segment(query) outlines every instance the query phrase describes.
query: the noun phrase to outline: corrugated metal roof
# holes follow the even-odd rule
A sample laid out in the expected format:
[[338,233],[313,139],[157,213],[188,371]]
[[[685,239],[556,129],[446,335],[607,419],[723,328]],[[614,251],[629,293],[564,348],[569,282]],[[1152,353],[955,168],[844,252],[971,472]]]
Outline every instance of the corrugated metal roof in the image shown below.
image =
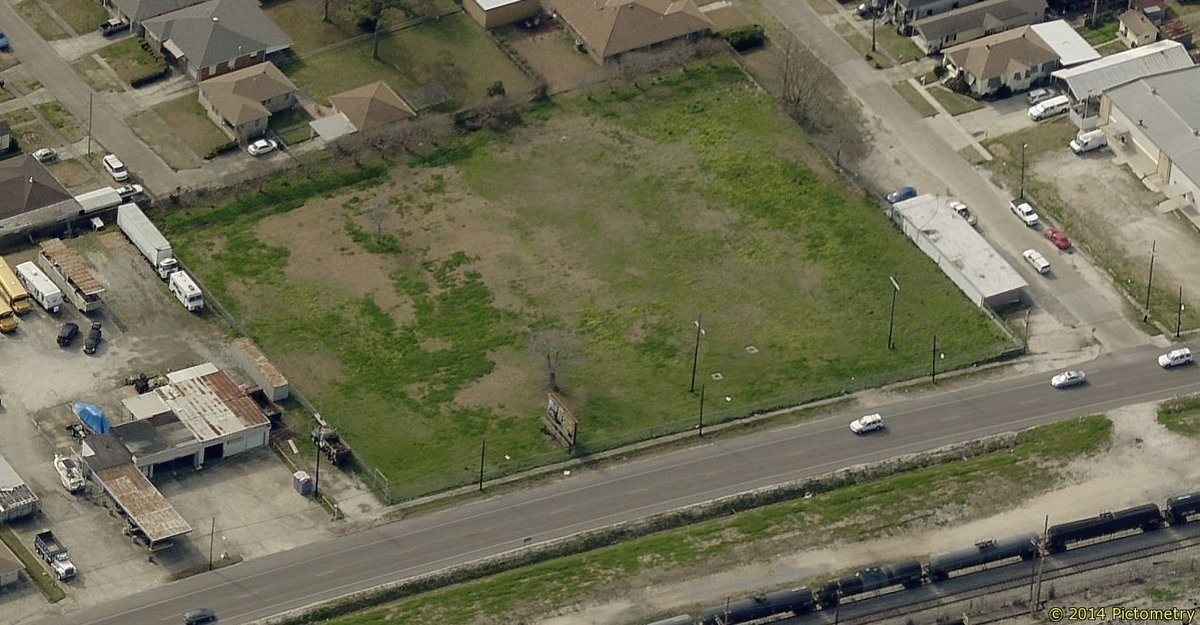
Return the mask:
[[0,455],[0,518],[6,518],[5,512],[18,509],[36,503],[38,499],[6,460]]
[[1200,66],[1193,66],[1182,69],[1163,73],[1130,82],[1104,92],[1114,107],[1138,126],[1138,130],[1144,134],[1191,180],[1200,180],[1200,97]]
[[1101,94],[1105,90],[1130,81],[1173,70],[1189,67],[1193,64],[1185,48],[1179,42],[1164,40],[1115,54],[1075,67],[1055,71],[1051,75],[1066,82],[1074,98],[1078,101]]
[[190,532],[192,528],[138,469],[130,462],[95,471],[98,477],[106,490],[128,515],[130,521],[143,531],[152,543],[161,541]]
[[91,273],[77,254],[71,250],[59,239],[56,238],[41,242],[40,246],[43,254],[55,265],[60,268],[66,279],[85,295],[90,296],[103,294],[105,289]]
[[247,397],[230,377],[223,371],[216,370],[211,373],[179,380],[154,390],[171,409],[182,423],[201,441],[207,441],[257,426],[269,425],[269,421],[253,401]]

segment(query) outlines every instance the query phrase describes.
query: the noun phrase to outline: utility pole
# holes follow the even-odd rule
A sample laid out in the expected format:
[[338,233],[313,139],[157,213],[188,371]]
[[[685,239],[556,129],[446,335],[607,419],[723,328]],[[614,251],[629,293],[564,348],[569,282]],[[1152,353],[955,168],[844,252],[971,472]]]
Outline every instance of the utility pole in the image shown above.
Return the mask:
[[889,276],[889,279],[893,287],[889,319],[888,348],[890,350],[894,349],[893,335],[894,323],[894,314],[897,295],[900,290],[900,287],[894,277]]
[[872,28],[871,33],[872,37],[871,42],[871,51],[872,53],[876,52],[876,20],[878,11],[873,7],[874,0],[868,0],[869,5],[872,17]]
[[481,493],[483,491],[484,475],[484,468],[486,445],[486,439],[482,439],[481,448],[479,470],[478,488]]
[[933,342],[931,364],[931,383],[936,384],[936,366],[938,351],[936,337],[936,333],[933,336]]
[[699,414],[699,436],[703,438],[703,429],[704,425],[703,418],[704,411],[705,389],[705,385],[702,385],[700,397]]
[[689,388],[689,393],[694,393],[694,385],[697,371],[698,361],[698,355],[701,337],[706,335],[702,325],[702,312],[694,322],[696,329],[696,334],[690,387]]
[[318,421],[317,436],[315,441],[316,451],[316,465],[313,495],[315,500],[319,501],[319,487],[320,465],[320,460],[322,452],[321,446],[321,442],[323,439],[323,424]]
[[1025,167],[1026,169],[1026,154],[1027,144],[1023,143],[1021,147],[1021,165],[1020,176],[1019,199],[1024,201]]
[[211,526],[210,535],[210,545],[208,563],[208,570],[212,571],[213,567],[213,548],[215,533],[215,517],[213,517]]
[[1154,262],[1156,254],[1156,241],[1152,241],[1152,250],[1150,262],[1144,310],[1143,322],[1148,322],[1148,318],[1150,315],[1150,304],[1152,280],[1153,276]]
[[91,151],[92,131],[93,107],[94,92],[89,92],[89,104],[88,127],[87,156],[90,156]]

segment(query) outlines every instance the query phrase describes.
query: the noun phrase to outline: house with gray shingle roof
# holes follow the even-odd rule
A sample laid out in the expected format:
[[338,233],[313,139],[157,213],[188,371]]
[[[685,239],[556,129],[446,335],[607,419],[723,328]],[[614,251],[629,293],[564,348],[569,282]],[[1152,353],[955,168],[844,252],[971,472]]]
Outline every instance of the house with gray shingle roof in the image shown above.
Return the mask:
[[267,55],[291,47],[291,40],[259,7],[253,0],[210,0],[143,21],[146,40],[154,50],[173,63],[195,80],[200,81],[263,62]]
[[985,0],[978,3],[914,21],[912,27],[915,33],[914,42],[928,54],[936,53],[944,47],[962,43],[1014,28],[1040,22],[1045,18],[1046,0]]
[[204,0],[108,0],[105,4],[111,5],[117,15],[126,19],[131,23],[133,28],[138,29],[141,23],[148,19],[197,4]]

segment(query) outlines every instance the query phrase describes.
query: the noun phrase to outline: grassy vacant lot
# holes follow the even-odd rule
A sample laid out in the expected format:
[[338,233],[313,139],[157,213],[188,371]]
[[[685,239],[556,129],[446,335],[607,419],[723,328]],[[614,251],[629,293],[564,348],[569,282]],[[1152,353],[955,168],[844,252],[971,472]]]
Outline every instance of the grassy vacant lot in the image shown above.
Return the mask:
[[1193,396],[1170,400],[1159,404],[1157,420],[1172,432],[1192,437],[1200,437],[1200,397]]
[[453,99],[452,105],[463,106],[473,104],[484,97],[488,86],[499,79],[510,93],[520,93],[529,87],[529,80],[504,55],[478,26],[465,14],[456,14],[381,37],[378,61],[371,59],[372,42],[367,40],[286,64],[283,69],[298,86],[324,102],[331,95],[377,80],[383,80],[399,92],[433,82],[442,85]]
[[157,73],[166,67],[166,61],[141,47],[139,38],[128,38],[103,48],[97,51],[124,82],[128,83],[142,77]]
[[[803,499],[781,503],[686,527],[662,532],[584,554],[558,559],[398,601],[375,609],[326,622],[338,625],[398,625],[436,622],[445,625],[532,622],[545,613],[594,600],[610,600],[623,592],[666,580],[677,581],[769,554],[792,553],[828,545],[832,540],[856,541],[920,529],[931,518],[979,517],[1011,506],[1014,501],[1054,488],[1068,459],[1104,450],[1110,437],[1111,423],[1103,417],[1092,417],[1041,427],[1021,434],[1013,448],[885,477]],[[910,556],[925,556],[921,546],[914,544]],[[880,528],[880,519],[896,520],[891,526]],[[806,580],[780,580],[780,587],[794,581],[798,586]],[[1037,529],[1013,527],[1012,532]]]
[[35,0],[23,0],[16,5],[17,12],[35,29],[42,38],[49,41],[66,38],[71,35]]
[[900,81],[893,85],[894,90],[919,114],[924,117],[929,117],[937,114],[937,109],[931,104],[926,99],[920,92],[907,81]]
[[97,30],[102,22],[108,19],[108,14],[99,3],[89,0],[43,0],[78,34],[83,35]]
[[[705,331],[697,383],[712,386],[707,421],[926,372],[930,336],[936,332],[948,365],[963,365],[997,352],[1002,336],[940,273],[927,258],[889,227],[880,209],[852,191],[809,149],[805,137],[731,65],[693,67],[637,89],[603,90],[528,112],[543,118],[490,143],[481,135],[469,137],[435,167],[395,169],[384,184],[322,199],[265,219],[247,203],[271,212],[288,208],[277,197],[316,188],[327,175],[319,170],[298,181],[283,179],[234,205],[169,216],[169,235],[215,296],[227,304],[327,419],[342,429],[363,459],[389,476],[394,493],[410,494],[473,478],[481,438],[496,455],[514,458],[491,468],[498,472],[555,458],[538,430],[545,399],[547,353],[556,361],[562,393],[581,421],[582,448],[591,451],[665,431],[690,428],[698,397],[688,393],[696,317],[703,313]],[[890,274],[905,285],[896,313],[897,350],[886,349]]]
[[982,103],[970,97],[953,92],[948,89],[937,85],[928,87],[929,93],[945,108],[950,115],[955,116],[983,108]]
[[202,158],[215,148],[226,143],[230,140],[205,114],[194,92],[157,105],[129,118],[131,128],[174,169],[197,168],[202,162]]

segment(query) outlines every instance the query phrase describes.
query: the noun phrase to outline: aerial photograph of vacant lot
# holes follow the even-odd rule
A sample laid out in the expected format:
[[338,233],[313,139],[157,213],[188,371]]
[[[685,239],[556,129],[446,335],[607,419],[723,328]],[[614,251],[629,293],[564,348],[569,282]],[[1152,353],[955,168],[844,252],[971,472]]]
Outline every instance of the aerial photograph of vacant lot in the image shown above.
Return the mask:
[[[579,451],[589,452],[696,425],[702,389],[707,398],[705,423],[930,372],[931,347],[941,369],[993,358],[1007,345],[1003,332],[943,278],[933,264],[874,213],[880,209],[834,175],[799,131],[729,63],[695,65],[637,86],[605,87],[524,110],[524,124],[504,133],[481,132],[445,145],[416,165],[366,161],[352,168],[340,158],[258,186],[232,203],[165,214],[166,233],[221,303],[271,354],[320,412],[351,441],[364,466],[386,475],[393,499],[410,497],[473,480],[485,440],[489,475],[563,458],[540,431],[551,367],[559,394],[579,420]],[[888,350],[891,276],[903,286],[894,313],[895,350]],[[694,388],[690,371],[699,345]]]

